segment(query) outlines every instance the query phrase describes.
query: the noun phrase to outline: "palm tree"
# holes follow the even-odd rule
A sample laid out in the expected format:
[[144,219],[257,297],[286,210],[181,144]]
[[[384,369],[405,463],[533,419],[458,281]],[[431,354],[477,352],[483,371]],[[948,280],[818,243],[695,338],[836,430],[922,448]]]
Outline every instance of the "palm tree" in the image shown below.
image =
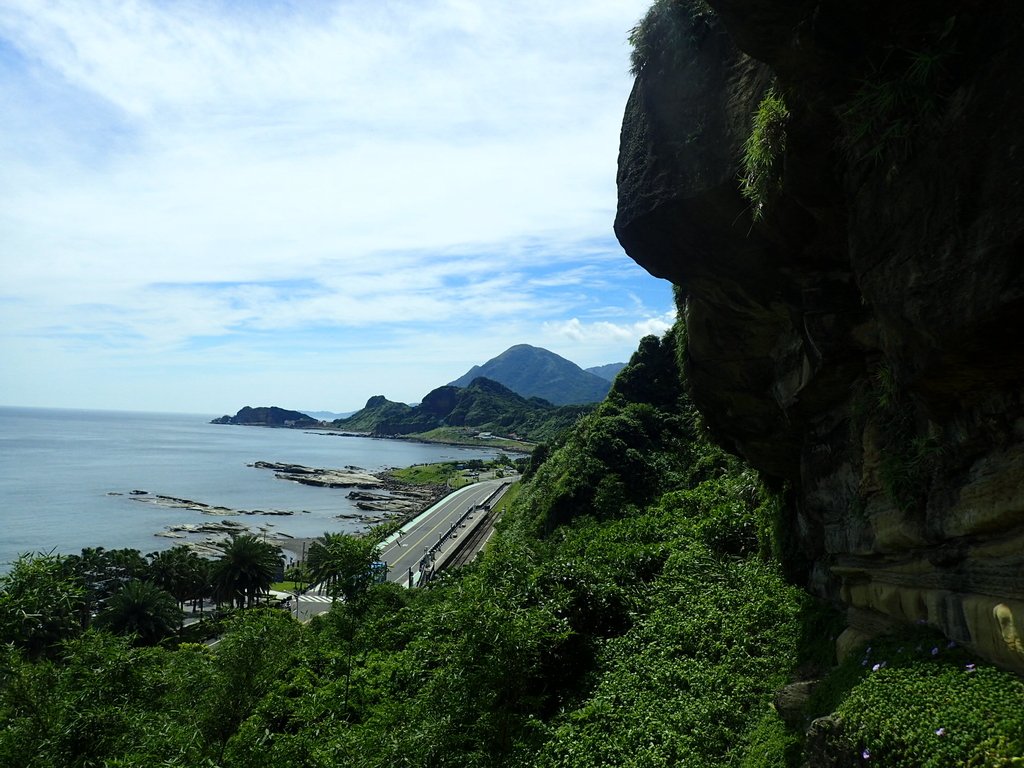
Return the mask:
[[148,579],[148,566],[138,549],[124,549],[108,550],[103,547],[88,547],[82,549],[80,555],[70,555],[64,561],[68,573],[73,575],[85,586],[87,600],[83,608],[83,627],[87,626],[93,616],[105,606],[108,600],[122,589],[129,581]]
[[189,600],[194,602],[202,597],[208,585],[208,562],[184,545],[178,545],[168,550],[150,553],[149,579],[175,597],[181,610],[184,610],[184,603]]
[[234,601],[238,607],[252,605],[258,595],[268,590],[284,559],[279,548],[260,540],[251,534],[234,535],[217,546],[225,553],[213,564],[212,579],[215,597],[219,600]]
[[371,568],[377,554],[377,544],[373,540],[339,533],[326,532],[312,543],[307,556],[307,564],[314,582],[323,584],[327,592],[333,597],[341,596],[350,602],[367,589],[371,578]]
[[152,645],[171,635],[180,624],[181,613],[173,596],[150,582],[131,580],[108,600],[106,607],[97,619],[97,624],[117,634],[134,636],[140,645]]

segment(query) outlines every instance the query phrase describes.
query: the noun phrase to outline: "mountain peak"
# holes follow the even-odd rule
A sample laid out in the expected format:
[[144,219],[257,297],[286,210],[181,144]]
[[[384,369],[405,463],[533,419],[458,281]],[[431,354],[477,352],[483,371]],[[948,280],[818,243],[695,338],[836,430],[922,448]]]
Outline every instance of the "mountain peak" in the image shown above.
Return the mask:
[[591,403],[603,400],[610,388],[610,382],[596,375],[586,372],[574,363],[546,349],[526,344],[516,344],[482,365],[472,367],[466,374],[452,382],[452,386],[465,387],[482,377],[498,383],[524,398],[538,397],[557,405]]

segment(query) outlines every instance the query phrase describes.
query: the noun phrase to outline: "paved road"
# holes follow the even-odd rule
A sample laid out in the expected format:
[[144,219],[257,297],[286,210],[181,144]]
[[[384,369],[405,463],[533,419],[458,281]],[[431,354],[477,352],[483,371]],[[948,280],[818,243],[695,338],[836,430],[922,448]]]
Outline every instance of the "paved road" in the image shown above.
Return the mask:
[[[409,569],[415,574],[419,571],[419,564],[425,553],[430,550],[461,516],[466,510],[484,502],[507,480],[489,480],[470,485],[456,491],[424,512],[403,528],[403,535],[388,538],[381,550],[381,558],[388,566],[388,580],[405,585],[409,584]],[[454,546],[459,539],[450,537],[445,542],[446,546]]]
[[[483,502],[503,484],[511,481],[498,479],[480,482],[460,489],[426,510],[404,526],[401,535],[390,536],[381,548],[381,559],[389,566],[388,580],[405,586],[409,585],[409,569],[418,574],[420,561],[439,539],[466,510]],[[305,621],[318,614],[329,610],[333,601],[318,586],[312,586],[309,591],[296,598],[286,593],[274,593],[274,597],[283,598],[291,597],[290,610],[300,620]],[[459,533],[454,537],[448,536],[439,554],[455,546],[459,539]]]

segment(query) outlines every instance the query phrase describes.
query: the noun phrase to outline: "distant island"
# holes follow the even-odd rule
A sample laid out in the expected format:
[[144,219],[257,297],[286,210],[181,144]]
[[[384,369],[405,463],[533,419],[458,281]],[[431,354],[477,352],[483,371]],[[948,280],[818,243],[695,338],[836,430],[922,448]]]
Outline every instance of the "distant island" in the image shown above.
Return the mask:
[[245,406],[237,412],[235,416],[226,415],[212,420],[211,424],[222,424],[287,428],[308,428],[322,426],[322,422],[306,414],[296,411],[288,410],[277,407],[254,407]]

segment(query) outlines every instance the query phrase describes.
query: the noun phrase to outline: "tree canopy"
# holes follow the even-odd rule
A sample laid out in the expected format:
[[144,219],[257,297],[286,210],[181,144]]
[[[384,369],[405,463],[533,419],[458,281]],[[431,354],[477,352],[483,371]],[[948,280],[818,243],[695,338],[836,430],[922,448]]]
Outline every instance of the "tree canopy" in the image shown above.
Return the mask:
[[212,579],[215,598],[226,601],[234,601],[238,607],[254,604],[258,596],[268,590],[284,560],[279,548],[263,541],[251,534],[238,534],[230,537],[218,546],[224,552],[214,564],[212,570]]
[[377,544],[373,539],[340,533],[325,532],[322,536],[312,542],[307,555],[307,564],[314,582],[322,584],[327,592],[334,597],[342,597],[349,602],[355,600],[365,592],[371,581],[371,566],[377,558]]
[[109,629],[116,634],[133,636],[142,645],[152,645],[173,633],[180,626],[182,614],[174,598],[169,593],[152,583],[133,579],[111,597],[103,611],[97,617],[97,626]]

